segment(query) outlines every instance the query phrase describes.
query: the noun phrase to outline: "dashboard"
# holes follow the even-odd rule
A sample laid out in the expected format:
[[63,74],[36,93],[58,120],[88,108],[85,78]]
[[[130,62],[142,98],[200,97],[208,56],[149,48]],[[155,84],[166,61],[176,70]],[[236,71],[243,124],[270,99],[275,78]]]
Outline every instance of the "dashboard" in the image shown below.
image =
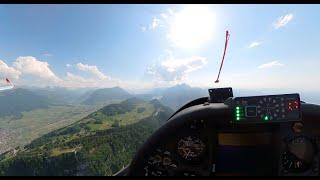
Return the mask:
[[176,176],[247,175],[278,175],[283,176],[302,175],[319,176],[320,124],[316,118],[320,118],[313,111],[317,109],[319,113],[320,107],[311,104],[301,103],[299,94],[284,94],[281,95],[241,97],[230,98],[223,103],[213,103],[205,102],[185,108],[170,118],[167,124],[159,129],[146,143],[137,154],[129,168],[129,175],[158,176]]

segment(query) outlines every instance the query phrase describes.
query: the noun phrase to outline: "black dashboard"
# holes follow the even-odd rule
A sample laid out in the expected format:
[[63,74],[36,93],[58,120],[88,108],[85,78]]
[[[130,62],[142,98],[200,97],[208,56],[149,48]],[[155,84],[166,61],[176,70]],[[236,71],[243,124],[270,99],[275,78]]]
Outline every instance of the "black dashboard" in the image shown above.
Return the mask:
[[167,123],[155,132],[138,152],[129,167],[126,175],[149,176],[200,176],[223,175],[278,175],[282,176],[301,175],[319,175],[320,124],[318,120],[320,116],[320,106],[300,102],[299,94],[284,94],[283,95],[257,96],[229,98],[222,103],[211,103],[207,101],[201,101],[181,109],[169,119]]

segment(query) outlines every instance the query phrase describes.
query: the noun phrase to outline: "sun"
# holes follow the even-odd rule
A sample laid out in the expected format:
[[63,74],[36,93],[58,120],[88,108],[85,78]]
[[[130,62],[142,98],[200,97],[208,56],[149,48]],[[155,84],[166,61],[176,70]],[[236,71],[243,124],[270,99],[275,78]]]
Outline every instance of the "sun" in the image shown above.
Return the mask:
[[185,7],[179,12],[175,13],[172,20],[170,24],[169,30],[168,37],[173,44],[177,47],[182,48],[196,48],[200,47],[210,40],[213,36],[216,19],[214,13],[207,6],[201,5],[189,5]]

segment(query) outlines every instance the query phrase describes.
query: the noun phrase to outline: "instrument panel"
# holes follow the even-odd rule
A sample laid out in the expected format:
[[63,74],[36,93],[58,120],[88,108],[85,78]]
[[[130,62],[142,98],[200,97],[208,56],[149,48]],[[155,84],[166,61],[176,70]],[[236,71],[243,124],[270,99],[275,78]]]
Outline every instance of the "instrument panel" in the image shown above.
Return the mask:
[[[302,119],[302,106],[300,100],[299,94],[285,94],[281,95],[238,97],[232,99],[232,105],[224,103],[229,108],[223,113],[218,113],[217,116],[221,118],[221,122],[229,122],[219,124],[213,123],[219,121],[218,119],[202,118],[191,118],[186,121],[179,119],[183,123],[178,126],[170,124],[171,130],[165,133],[167,138],[160,138],[160,143],[157,147],[142,164],[144,167],[144,175],[163,176],[179,175],[186,176],[202,176],[227,174],[230,172],[224,172],[225,169],[236,169],[235,174],[244,175],[240,173],[248,164],[249,170],[247,169],[248,174],[283,175],[319,175],[320,159],[319,151],[320,143],[320,123],[315,123],[307,118]],[[223,154],[215,149],[221,145],[221,141],[224,141]],[[214,109],[216,106],[209,107],[210,102],[200,105],[210,110]],[[224,134],[223,139],[219,138],[220,134]],[[215,117],[215,114],[208,117]],[[219,157],[220,161],[216,158]]]
[[275,122],[279,123],[280,122],[301,121],[301,112],[300,99],[299,94],[286,94],[282,95],[278,95],[258,96],[242,97],[238,97],[234,98],[234,106],[233,110],[234,114],[234,123],[270,123]]

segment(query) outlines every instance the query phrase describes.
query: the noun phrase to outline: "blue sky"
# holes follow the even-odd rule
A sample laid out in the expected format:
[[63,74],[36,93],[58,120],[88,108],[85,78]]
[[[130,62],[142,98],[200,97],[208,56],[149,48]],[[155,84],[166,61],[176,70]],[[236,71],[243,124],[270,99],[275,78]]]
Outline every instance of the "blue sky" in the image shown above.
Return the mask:
[[[219,86],[232,86],[236,88],[265,88],[300,89],[308,91],[320,91],[320,55],[319,51],[320,33],[320,5],[314,5],[182,5],[0,5],[0,78],[9,77],[18,85],[23,85],[77,87],[105,87],[120,86],[131,89],[142,89],[186,83],[192,86],[208,87]],[[229,30],[231,35],[225,63],[219,84],[214,84],[219,66],[224,44],[225,30]]]

